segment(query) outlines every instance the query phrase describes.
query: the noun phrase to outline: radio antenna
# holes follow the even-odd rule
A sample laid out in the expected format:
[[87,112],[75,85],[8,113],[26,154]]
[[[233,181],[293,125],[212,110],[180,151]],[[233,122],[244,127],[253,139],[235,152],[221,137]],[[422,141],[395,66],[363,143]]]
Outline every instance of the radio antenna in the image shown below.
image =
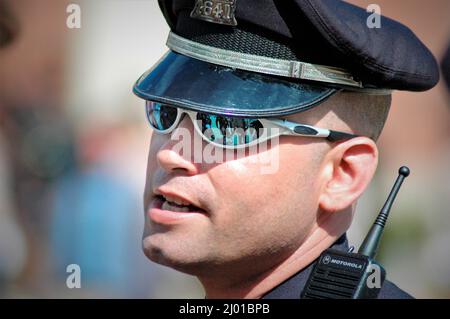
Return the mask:
[[410,173],[409,167],[403,166],[399,170],[399,175],[383,207],[380,212],[366,237],[360,247],[358,253],[368,256],[370,258],[374,258],[377,252],[379,244],[390,210],[400,188],[404,180]]

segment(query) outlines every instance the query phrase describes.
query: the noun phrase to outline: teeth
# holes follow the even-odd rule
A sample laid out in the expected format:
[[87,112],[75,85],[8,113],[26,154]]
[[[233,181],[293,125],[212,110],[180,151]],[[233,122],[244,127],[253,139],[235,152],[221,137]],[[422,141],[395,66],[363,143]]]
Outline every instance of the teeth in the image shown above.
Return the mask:
[[178,205],[187,206],[191,205],[189,204],[191,203],[182,200],[176,197],[173,197],[169,195],[165,195],[167,196],[163,196],[166,201],[174,203]]
[[159,197],[163,202],[161,209],[170,211],[179,212],[184,212],[201,211],[203,210],[193,205],[189,202],[184,200],[177,197],[173,197],[170,195],[157,195],[158,199]]
[[173,204],[166,200],[163,204],[161,208],[164,210],[172,211],[177,212],[188,212],[190,211],[188,206],[178,206]]

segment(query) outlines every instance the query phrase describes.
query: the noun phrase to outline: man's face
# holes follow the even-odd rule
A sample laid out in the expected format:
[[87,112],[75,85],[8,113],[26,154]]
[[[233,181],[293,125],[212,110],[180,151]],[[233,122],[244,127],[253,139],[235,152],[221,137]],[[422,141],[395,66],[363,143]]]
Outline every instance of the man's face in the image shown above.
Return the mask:
[[[252,272],[268,270],[298,248],[315,224],[320,190],[316,177],[320,168],[321,158],[318,154],[329,147],[323,139],[281,136],[278,143],[265,151],[220,163],[195,163],[193,158],[182,157],[173,147],[178,142],[171,139],[170,135],[153,134],[150,146],[144,203],[145,209],[145,226],[143,240],[143,248],[145,253],[151,260],[194,275],[208,275],[215,271],[220,272],[231,266],[237,271],[245,271],[250,268]],[[203,209],[198,213],[189,213],[177,212],[166,214],[157,208],[179,210],[157,198],[154,192],[164,195],[172,201],[187,204],[182,199]],[[263,162],[262,158],[278,158],[278,169],[267,174],[263,174],[261,168]],[[190,119],[186,116],[177,128],[188,130],[191,134],[196,134]],[[305,116],[300,113],[286,118],[292,121],[307,123]],[[197,209],[187,208],[183,210],[195,211]],[[203,149],[208,144],[203,142]]]

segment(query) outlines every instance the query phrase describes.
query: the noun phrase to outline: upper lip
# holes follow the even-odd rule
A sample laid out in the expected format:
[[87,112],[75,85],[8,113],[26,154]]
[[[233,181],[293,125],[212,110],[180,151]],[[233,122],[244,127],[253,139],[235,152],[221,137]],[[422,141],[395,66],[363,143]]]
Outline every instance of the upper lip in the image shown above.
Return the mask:
[[196,207],[199,208],[204,211],[205,210],[202,206],[202,204],[195,200],[193,197],[182,194],[179,193],[172,190],[158,188],[153,191],[154,197],[159,196],[164,196],[162,197],[173,199],[171,200],[175,202],[186,206],[191,205]]

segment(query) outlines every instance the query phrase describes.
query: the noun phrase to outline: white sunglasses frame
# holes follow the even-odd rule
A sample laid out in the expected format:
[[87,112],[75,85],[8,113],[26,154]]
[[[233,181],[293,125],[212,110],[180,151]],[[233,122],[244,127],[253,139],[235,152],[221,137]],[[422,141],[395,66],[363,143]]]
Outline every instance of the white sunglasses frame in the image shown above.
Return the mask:
[[[342,140],[354,138],[360,136],[355,134],[331,130],[294,122],[283,119],[275,118],[259,118],[253,119],[260,121],[263,126],[263,134],[255,140],[247,144],[229,145],[220,144],[210,140],[203,134],[198,124],[197,115],[199,113],[207,114],[209,113],[188,110],[167,104],[159,103],[177,109],[177,116],[173,124],[167,130],[159,130],[152,125],[147,108],[147,103],[158,103],[160,102],[146,101],[145,109],[146,117],[152,129],[157,133],[162,135],[171,133],[179,124],[186,113],[191,120],[195,129],[204,141],[220,148],[231,149],[238,149],[250,147],[262,143],[275,137],[282,136],[321,137],[319,138],[324,138],[331,142],[336,142]],[[211,114],[217,116],[232,117],[234,116]],[[268,130],[275,133],[268,134]]]

